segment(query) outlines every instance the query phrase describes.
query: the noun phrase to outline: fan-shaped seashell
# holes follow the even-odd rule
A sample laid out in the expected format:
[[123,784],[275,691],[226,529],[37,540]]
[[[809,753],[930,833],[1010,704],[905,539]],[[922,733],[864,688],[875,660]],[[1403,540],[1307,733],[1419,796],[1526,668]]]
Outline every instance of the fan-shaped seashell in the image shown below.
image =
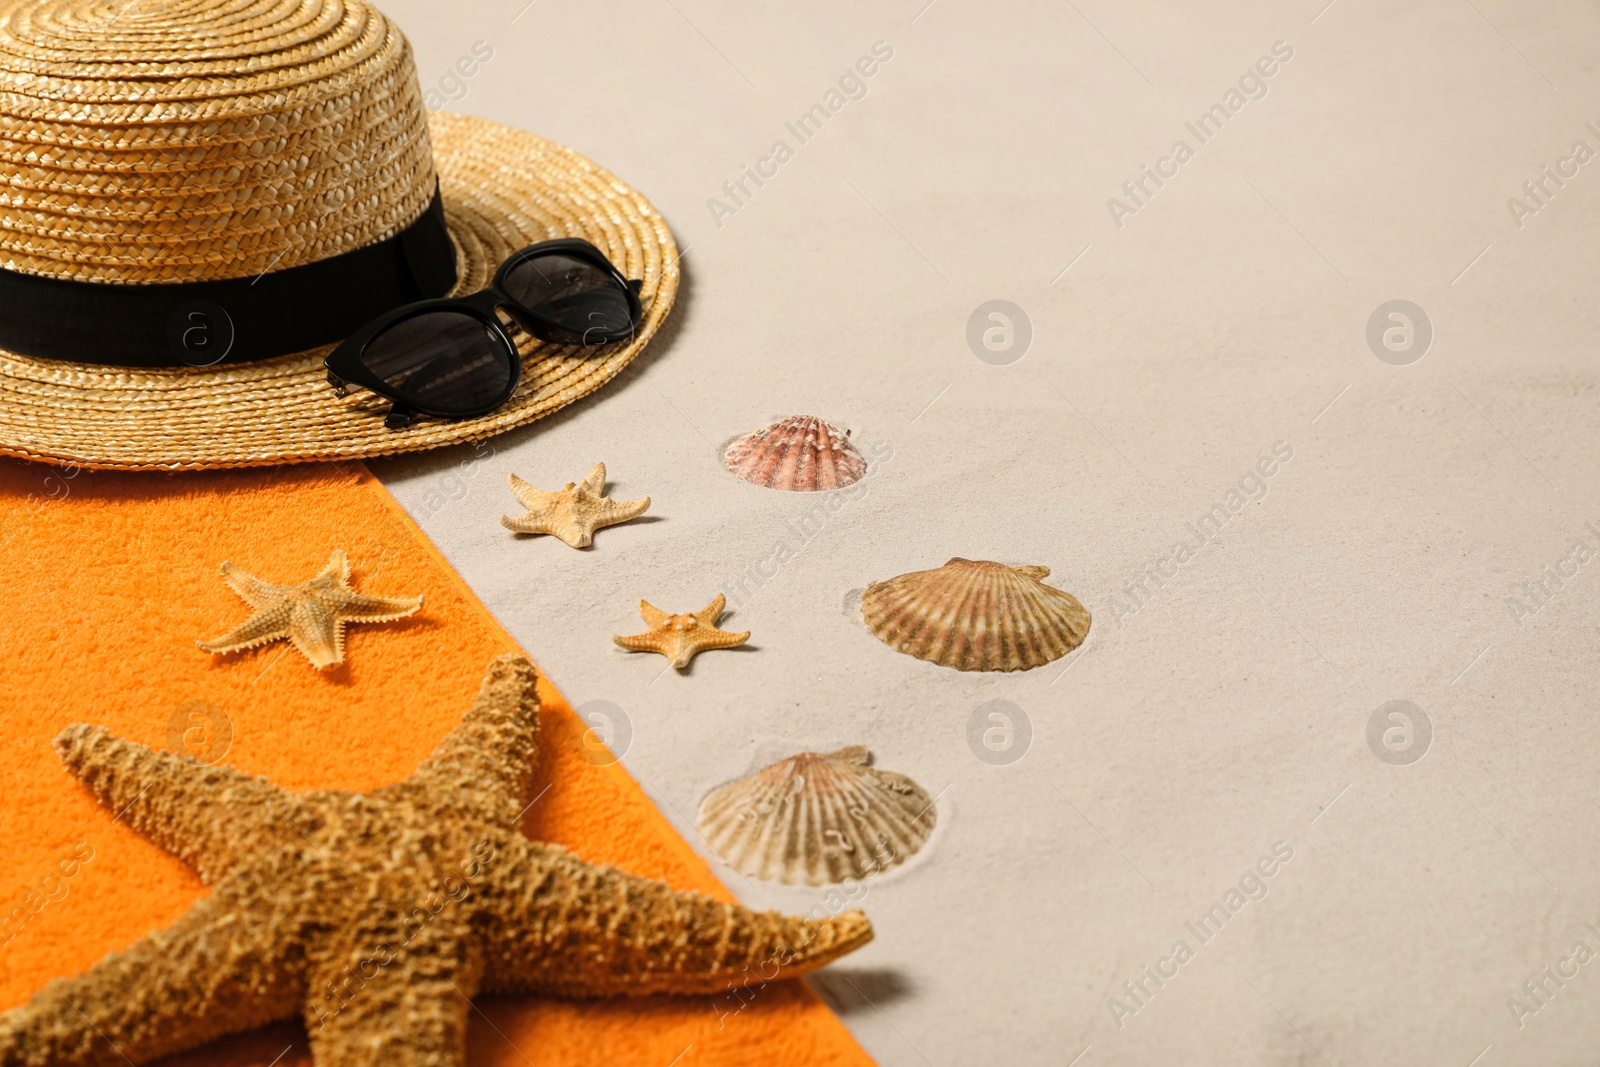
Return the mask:
[[964,671],[1015,671],[1041,666],[1066,654],[1083,643],[1092,622],[1089,613],[1074,596],[1041,582],[1050,570],[1042,566],[1014,566],[956,557],[937,569],[908,573],[869,586],[862,598],[862,615],[869,629],[890,647],[914,657]]
[[748,877],[816,886],[860,878],[898,865],[922,848],[937,821],[932,798],[910,777],[870,767],[868,748],[855,745],[827,754],[802,752],[711,792],[702,803],[696,821],[701,832],[727,863]]
[[724,463],[730,471],[755,485],[781,490],[809,492],[843,488],[858,482],[867,472],[867,461],[849,440],[846,432],[819,418],[793,415],[737,439],[724,451]]

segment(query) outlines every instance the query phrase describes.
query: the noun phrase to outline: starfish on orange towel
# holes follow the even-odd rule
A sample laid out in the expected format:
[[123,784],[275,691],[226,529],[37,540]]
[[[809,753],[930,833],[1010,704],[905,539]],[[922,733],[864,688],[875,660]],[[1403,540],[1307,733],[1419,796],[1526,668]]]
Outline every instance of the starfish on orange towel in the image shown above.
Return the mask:
[[725,597],[720,593],[708,606],[697,612],[682,614],[669,614],[640,599],[639,612],[650,628],[644,633],[628,636],[612,635],[616,644],[632,651],[656,652],[669,658],[673,667],[681,670],[687,667],[695,655],[704,650],[728,648],[743,644],[750,636],[748,631],[735,633],[718,629],[716,625],[724,611]]
[[516,532],[554,535],[574,548],[590,546],[595,529],[630,520],[644,513],[650,505],[650,497],[629,501],[616,501],[602,495],[607,475],[605,464],[600,461],[580,483],[569,482],[562,491],[545,491],[533,486],[514,474],[508,475],[511,491],[529,512],[517,520],[502,515],[501,525]]
[[251,575],[229,562],[221,564],[221,577],[252,608],[252,616],[230,632],[212,640],[196,642],[202,650],[218,654],[241,650],[286,637],[318,670],[344,662],[344,626],[351,622],[388,622],[411,615],[423,605],[423,597],[407,598],[380,597],[355,592],[349,585],[350,566],[343,550],[335,550],[323,571],[307,581],[295,586],[274,585]]
[[10,1067],[108,1067],[141,1064],[276,1020],[299,1017],[307,1028],[314,1063],[322,1067],[392,1064],[402,1067],[462,1067],[474,995],[529,992],[569,997],[726,992],[760,972],[762,981],[805,974],[870,941],[872,926],[859,910],[815,920],[758,912],[585,861],[519,832],[537,750],[538,701],[533,667],[524,657],[508,655],[491,662],[474,705],[408,779],[367,793],[328,791],[295,794],[226,766],[211,766],[121,739],[94,725],[70,725],[54,742],[63,760],[108,810],[193,867],[211,891],[176,922],[107,957],[80,976],[54,981],[25,1005],[0,1016],[0,1063]]

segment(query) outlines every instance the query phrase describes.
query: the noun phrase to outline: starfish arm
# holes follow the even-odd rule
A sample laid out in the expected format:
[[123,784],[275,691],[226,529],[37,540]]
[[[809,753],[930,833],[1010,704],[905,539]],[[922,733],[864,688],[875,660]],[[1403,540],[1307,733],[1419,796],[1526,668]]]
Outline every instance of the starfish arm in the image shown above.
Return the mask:
[[597,517],[595,525],[599,527],[607,526],[631,520],[647,511],[651,502],[649,497],[629,501],[603,500],[596,506]]
[[669,657],[672,667],[679,670],[685,670],[697,654],[701,651],[712,646],[706,642],[683,632],[677,632],[670,636],[663,649],[663,654]]
[[62,762],[113,815],[196,870],[209,885],[293,829],[287,821],[297,811],[298,799],[262,778],[251,777],[229,767],[206,766],[174,754],[117,738],[101,727],[79,724],[65,728],[54,742]]
[[384,622],[397,620],[413,614],[423,606],[425,600],[424,596],[410,597],[386,597],[356,593],[347,593],[341,598],[338,613],[343,620],[353,622]]
[[749,632],[733,632],[702,628],[695,631],[680,635],[677,643],[676,656],[672,665],[679,670],[687,667],[692,659],[701,652],[708,650],[731,648],[742,644],[749,638]]
[[448,916],[435,919],[404,941],[394,928],[376,924],[318,963],[307,989],[303,1015],[315,1067],[464,1067],[471,998],[478,990],[479,956]]
[[515,532],[533,534],[546,534],[551,533],[548,517],[543,514],[530,511],[527,515],[515,519],[502,515],[501,524],[506,528]]
[[543,521],[543,532],[553,535],[574,548],[585,548],[592,544],[592,533],[596,525],[591,521],[587,523],[570,501],[553,509]]
[[638,607],[639,613],[649,627],[656,628],[663,626],[670,619],[671,615],[652,605],[648,601],[641,599]]
[[497,825],[511,827],[520,813],[536,762],[539,705],[535,668],[525,657],[507,653],[490,662],[477,697],[458,726],[448,733],[409,779],[460,806],[475,806],[480,814]]
[[720,649],[734,647],[745,643],[751,635],[749,631],[736,632],[715,630],[697,636],[695,652],[711,649]]
[[221,563],[220,573],[223,581],[254,609],[284,596],[290,588],[269,583],[250,574],[228,561]]
[[249,922],[240,918],[239,885],[228,879],[175,923],[108,957],[80,976],[53,981],[23,1006],[0,1016],[0,1063],[8,1067],[119,1067],[143,1063],[297,1013],[303,994],[294,948],[278,940],[279,926],[256,913]]
[[602,496],[606,481],[607,473],[604,462],[597,462],[580,484],[582,489],[596,496]]
[[343,659],[344,633],[344,621],[330,605],[309,600],[303,600],[293,603],[287,635],[291,643],[318,670],[341,663]]
[[343,549],[334,549],[328,562],[316,578],[332,578],[341,586],[347,586],[350,573],[350,568],[347,555]]
[[543,510],[557,494],[539,489],[514,474],[509,474],[508,481],[511,491],[518,501],[531,512],[537,512]]
[[249,648],[288,636],[289,632],[289,613],[278,610],[258,611],[232,630],[213,639],[198,641],[197,646],[205,651],[219,654],[237,651]]
[[719,593],[710,604],[700,611],[693,613],[696,620],[707,626],[715,627],[725,610],[725,596]]
[[514,839],[503,862],[521,877],[502,877],[485,904],[495,923],[495,936],[487,941],[483,984],[486,992],[533,992],[569,996],[718,993],[738,986],[806,974],[870,941],[873,928],[863,914],[855,910],[831,918],[801,919],[720,902],[697,893],[673,891],[666,883],[634,877],[613,868],[589,864],[555,847]]
[[613,642],[623,648],[631,651],[652,652],[666,654],[660,635],[653,631],[648,631],[637,635],[613,635]]
[[578,548],[588,548],[592,543],[592,531],[586,530],[580,527],[569,527],[562,530],[550,531],[571,547]]

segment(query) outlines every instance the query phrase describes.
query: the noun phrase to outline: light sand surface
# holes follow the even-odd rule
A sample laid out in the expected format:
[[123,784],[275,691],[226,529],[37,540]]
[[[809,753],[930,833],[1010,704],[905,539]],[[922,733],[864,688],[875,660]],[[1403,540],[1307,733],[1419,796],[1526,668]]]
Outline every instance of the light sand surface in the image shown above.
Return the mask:
[[[905,867],[860,886],[879,938],[814,981],[883,1064],[1579,1065],[1600,1052],[1600,954],[1600,872],[1597,675],[1600,520],[1595,309],[1600,163],[1571,160],[1575,141],[1600,153],[1600,12],[1591,4],[1463,0],[1260,3],[738,3],[391,0],[429,90],[481,39],[494,49],[450,107],[527,128],[584,152],[652,197],[687,250],[676,321],[617,382],[564,414],[480,446],[375,463],[376,471],[575,705],[607,700],[625,714],[613,743],[668,818],[706,854],[693,813],[714,786],[792,752],[858,743],[939,795],[937,836]],[[1089,643],[1064,660],[1021,674],[963,674],[894,653],[851,613],[852,590],[957,555],[1045,566],[1095,614]],[[756,489],[723,471],[718,451],[731,437],[791,412],[825,416],[880,452],[865,494],[842,503],[767,581],[734,588],[824,498]],[[648,517],[601,531],[588,551],[504,531],[509,471],[549,489],[580,478],[600,459],[619,498],[653,497]],[[722,591],[737,605],[724,625],[753,632],[746,649],[705,653],[682,676],[609,640],[641,629],[635,601],[694,611]],[[1395,298],[1422,307],[1435,334],[1423,359],[1396,366],[1368,350],[1368,317]],[[1023,358],[999,366],[976,358],[965,336],[974,309],[999,298],[1023,308],[1033,335]],[[1032,729],[1028,751],[1004,766],[981,760],[966,740],[973,711],[996,699],[1016,704]],[[1413,701],[1432,726],[1423,758],[1384,762],[1368,743],[1368,720],[1390,700]],[[804,145],[787,128],[881,40],[894,54]],[[1292,54],[1206,144],[1187,128],[1278,43]],[[1115,221],[1106,202],[1184,139],[1193,154],[1171,176]],[[825,892],[756,884],[715,866],[745,902],[796,909],[838,906]],[[782,139],[793,154],[736,205],[721,190]],[[1214,504],[1227,521],[1181,565],[1166,560]],[[1533,201],[1522,189],[1547,165],[1570,174]],[[1228,920],[1204,942],[1188,926],[1220,903]],[[1566,573],[1536,600],[1523,583]],[[1247,475],[1278,447],[1271,478]]]

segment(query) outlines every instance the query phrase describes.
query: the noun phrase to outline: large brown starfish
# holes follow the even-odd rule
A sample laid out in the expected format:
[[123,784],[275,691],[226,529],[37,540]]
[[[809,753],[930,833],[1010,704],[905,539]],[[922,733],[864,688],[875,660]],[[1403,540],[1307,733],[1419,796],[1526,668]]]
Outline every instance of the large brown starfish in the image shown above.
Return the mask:
[[411,615],[423,605],[423,597],[395,598],[356,593],[349,585],[350,566],[343,550],[335,550],[323,570],[311,579],[294,586],[273,585],[246,572],[228,561],[221,564],[221,577],[253,609],[250,617],[230,632],[212,640],[196,642],[203,651],[227,653],[285,638],[319,670],[343,662],[345,625],[351,622],[388,622]]
[[172,926],[106,958],[83,975],[55,982],[22,1007],[0,1016],[0,1063],[8,1067],[69,1067],[142,1063],[287,1016],[303,1017],[318,1067],[453,1067],[463,1062],[470,997],[481,993],[530,992],[570,996],[722,992],[739,985],[751,969],[766,978],[804,974],[871,940],[872,928],[860,911],[814,921],[758,912],[580,860],[556,846],[525,839],[517,829],[535,757],[538,704],[533,667],[521,656],[502,656],[490,665],[478,698],[459,724],[407,780],[366,793],[323,791],[297,795],[230,768],[211,766],[116,738],[99,726],[71,725],[55,741],[62,758],[108,808],[194,868],[212,890]]

